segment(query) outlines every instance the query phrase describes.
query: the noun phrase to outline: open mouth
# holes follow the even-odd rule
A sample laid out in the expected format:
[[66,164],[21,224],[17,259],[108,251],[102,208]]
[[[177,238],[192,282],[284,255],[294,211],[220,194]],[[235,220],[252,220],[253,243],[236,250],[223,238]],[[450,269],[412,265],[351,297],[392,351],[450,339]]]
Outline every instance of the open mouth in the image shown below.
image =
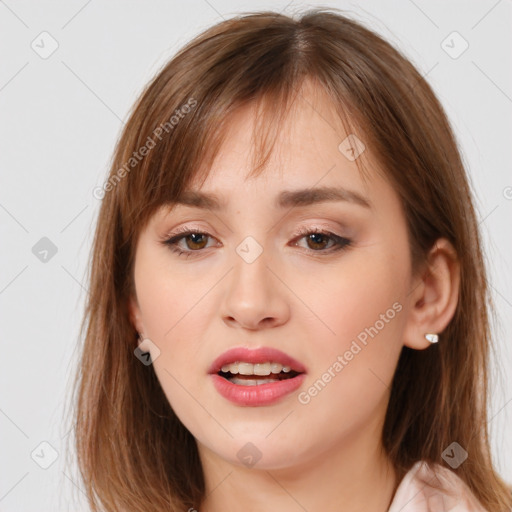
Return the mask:
[[215,359],[207,370],[212,379],[212,383],[218,393],[227,400],[238,406],[249,407],[269,406],[278,402],[297,390],[305,381],[307,369],[301,362],[282,351],[271,347],[260,347],[250,349],[246,347],[236,347],[226,351]]
[[246,386],[254,386],[291,379],[299,375],[299,372],[291,370],[286,373],[282,371],[277,374],[272,374],[267,376],[255,375],[248,375],[234,374],[229,371],[225,372],[219,370],[218,375],[224,378],[234,384]]
[[210,366],[208,372],[211,376],[214,387],[221,396],[238,406],[246,407],[269,406],[278,402],[298,389],[305,381],[307,369],[303,364],[279,350],[268,347],[264,347],[250,350],[245,347],[239,347],[227,351],[218,357]]

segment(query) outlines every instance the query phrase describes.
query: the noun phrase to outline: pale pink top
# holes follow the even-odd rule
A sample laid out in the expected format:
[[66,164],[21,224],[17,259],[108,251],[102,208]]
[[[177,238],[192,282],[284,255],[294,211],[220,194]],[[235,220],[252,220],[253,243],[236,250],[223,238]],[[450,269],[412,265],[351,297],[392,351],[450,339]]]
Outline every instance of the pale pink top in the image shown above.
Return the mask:
[[414,464],[401,481],[396,491],[388,512],[486,512],[464,481],[449,469],[438,464],[431,466],[426,461],[419,461]]

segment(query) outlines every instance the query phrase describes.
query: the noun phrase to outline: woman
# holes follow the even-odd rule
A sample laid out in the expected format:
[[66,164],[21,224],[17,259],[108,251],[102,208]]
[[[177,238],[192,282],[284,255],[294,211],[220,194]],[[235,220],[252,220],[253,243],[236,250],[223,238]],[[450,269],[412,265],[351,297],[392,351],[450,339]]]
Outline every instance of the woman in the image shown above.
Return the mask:
[[267,509],[294,510],[504,510],[512,505],[511,492],[492,466],[487,429],[487,368],[490,339],[487,312],[487,288],[477,223],[467,179],[446,115],[427,83],[402,55],[374,33],[336,11],[316,9],[296,19],[270,12],[248,14],[217,24],[190,42],[164,67],[138,100],[119,142],[104,194],[93,250],[81,371],[77,380],[76,434],[79,463],[92,510],[260,510]]

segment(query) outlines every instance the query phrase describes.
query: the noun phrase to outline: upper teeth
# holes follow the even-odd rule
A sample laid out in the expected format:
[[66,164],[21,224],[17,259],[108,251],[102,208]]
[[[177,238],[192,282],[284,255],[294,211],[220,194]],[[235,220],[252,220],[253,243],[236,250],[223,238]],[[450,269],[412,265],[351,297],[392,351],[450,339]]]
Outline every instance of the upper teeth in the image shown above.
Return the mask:
[[286,373],[291,371],[291,366],[284,366],[279,363],[271,362],[253,364],[245,362],[236,362],[229,364],[223,365],[221,369],[224,372],[229,372],[233,374],[250,375],[259,375],[263,376],[273,374],[278,374],[282,371]]

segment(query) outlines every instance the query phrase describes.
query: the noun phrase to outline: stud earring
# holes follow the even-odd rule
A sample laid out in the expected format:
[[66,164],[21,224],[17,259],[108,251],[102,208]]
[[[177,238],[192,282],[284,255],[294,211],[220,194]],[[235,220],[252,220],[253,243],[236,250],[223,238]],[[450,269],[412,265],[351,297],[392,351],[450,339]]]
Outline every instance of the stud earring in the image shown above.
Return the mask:
[[439,339],[439,337],[437,334],[431,333],[427,333],[426,335],[425,333],[425,338],[431,343],[437,343]]

